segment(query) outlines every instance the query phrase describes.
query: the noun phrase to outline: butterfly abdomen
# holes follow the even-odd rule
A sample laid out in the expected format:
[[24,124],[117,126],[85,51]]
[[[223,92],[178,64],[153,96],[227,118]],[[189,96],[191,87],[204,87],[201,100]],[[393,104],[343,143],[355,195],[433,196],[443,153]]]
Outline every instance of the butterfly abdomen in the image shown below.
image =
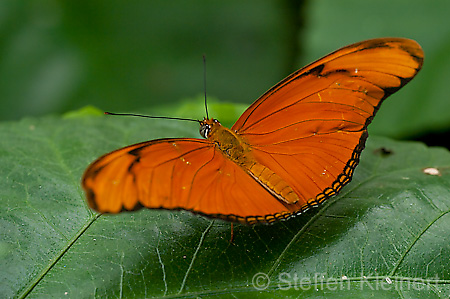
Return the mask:
[[267,190],[273,195],[281,201],[289,204],[293,204],[297,202],[299,198],[292,188],[278,175],[270,169],[261,164],[255,162],[247,171],[251,176]]

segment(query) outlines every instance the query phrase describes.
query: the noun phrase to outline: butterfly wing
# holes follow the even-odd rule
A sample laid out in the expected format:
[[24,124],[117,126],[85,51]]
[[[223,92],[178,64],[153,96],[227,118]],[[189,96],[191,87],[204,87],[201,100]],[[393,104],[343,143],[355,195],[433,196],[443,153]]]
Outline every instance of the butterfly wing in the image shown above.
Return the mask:
[[384,99],[410,81],[422,67],[423,53],[418,44],[411,40],[391,38],[370,40],[345,47],[315,62],[293,74],[272,88],[248,108],[232,128],[247,142],[255,159],[261,164],[269,168],[290,185],[300,199],[297,203],[289,204],[278,200],[241,167],[229,159],[210,140],[190,139],[163,139],[146,142],[123,148],[103,156],[90,165],[83,177],[83,184],[90,206],[100,212],[118,213],[122,210],[134,210],[142,207],[170,209],[183,209],[209,216],[251,224],[257,222],[270,222],[287,217],[323,201],[340,190],[351,178],[367,137],[367,127]]
[[359,161],[360,152],[364,149],[368,126],[384,99],[402,87],[416,75],[423,63],[423,51],[415,41],[398,38],[385,38],[365,41],[344,47],[294,73],[273,87],[250,106],[232,127],[252,147],[255,158],[276,173],[288,183],[301,198],[294,206],[299,212],[311,205],[317,205],[336,193],[351,180],[353,172]]
[[183,209],[208,216],[251,224],[257,222],[271,222],[292,212],[277,200],[252,178],[239,166],[227,158],[209,140],[193,139],[161,139],[129,146],[105,155],[93,162],[85,172],[82,181],[90,207],[100,212],[117,213],[123,210],[135,210],[143,207],[169,209]]

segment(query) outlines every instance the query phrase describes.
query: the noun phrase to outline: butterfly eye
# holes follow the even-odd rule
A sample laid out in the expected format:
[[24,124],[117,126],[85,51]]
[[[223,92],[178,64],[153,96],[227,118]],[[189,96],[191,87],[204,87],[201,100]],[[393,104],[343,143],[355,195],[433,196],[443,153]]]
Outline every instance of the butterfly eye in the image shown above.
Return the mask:
[[205,138],[208,138],[208,136],[210,132],[211,128],[210,125],[206,124],[202,124],[199,131],[201,136]]

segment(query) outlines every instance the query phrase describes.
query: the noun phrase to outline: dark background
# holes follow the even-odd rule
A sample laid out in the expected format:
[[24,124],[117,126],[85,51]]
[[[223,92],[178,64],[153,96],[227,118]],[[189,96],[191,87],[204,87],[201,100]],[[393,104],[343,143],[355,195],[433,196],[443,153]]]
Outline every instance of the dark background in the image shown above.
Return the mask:
[[0,3],[0,121],[18,120],[24,117],[63,113],[90,105],[106,110],[120,112],[138,112],[147,111],[156,105],[174,104],[201,95],[203,91],[203,75],[202,54],[207,55],[207,70],[208,94],[222,101],[249,104],[274,84],[293,71],[342,46],[365,39],[389,36],[408,37],[416,40],[422,45],[426,56],[423,70],[413,81],[384,104],[370,129],[372,134],[383,135],[395,138],[423,140],[432,145],[443,145],[448,147],[450,122],[450,22],[448,15],[450,4],[448,0],[423,1],[419,0],[384,0],[371,2],[355,0],[281,1],[168,1],[10,1]]

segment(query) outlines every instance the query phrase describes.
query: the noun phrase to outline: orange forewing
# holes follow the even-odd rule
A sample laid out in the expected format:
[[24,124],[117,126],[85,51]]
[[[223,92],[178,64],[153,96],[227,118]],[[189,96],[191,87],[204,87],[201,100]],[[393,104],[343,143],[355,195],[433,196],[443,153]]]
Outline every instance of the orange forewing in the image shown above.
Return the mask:
[[226,157],[210,140],[194,139],[163,139],[146,142],[126,147],[100,157],[85,172],[82,183],[91,207],[101,212],[117,213],[122,210],[133,210],[141,207],[171,209],[183,209],[208,216],[251,224],[257,222],[272,222],[303,211],[309,207],[320,203],[337,192],[350,181],[367,137],[367,127],[384,99],[410,81],[421,68],[423,60],[423,51],[415,41],[398,38],[386,38],[365,41],[348,46],[334,52],[296,72],[273,87],[250,106],[232,127],[249,145],[256,160],[273,171],[289,184],[301,200],[294,204],[287,204],[274,197],[240,166]]
[[342,48],[307,66],[291,75],[272,88],[251,105],[238,120],[232,128],[240,133],[252,146],[254,154],[258,160],[279,175],[304,199],[310,204],[319,204],[332,195],[336,194],[350,180],[354,169],[358,165],[360,152],[364,149],[368,126],[384,99],[402,87],[416,75],[423,63],[423,51],[415,41],[401,38],[385,38],[364,41]]

